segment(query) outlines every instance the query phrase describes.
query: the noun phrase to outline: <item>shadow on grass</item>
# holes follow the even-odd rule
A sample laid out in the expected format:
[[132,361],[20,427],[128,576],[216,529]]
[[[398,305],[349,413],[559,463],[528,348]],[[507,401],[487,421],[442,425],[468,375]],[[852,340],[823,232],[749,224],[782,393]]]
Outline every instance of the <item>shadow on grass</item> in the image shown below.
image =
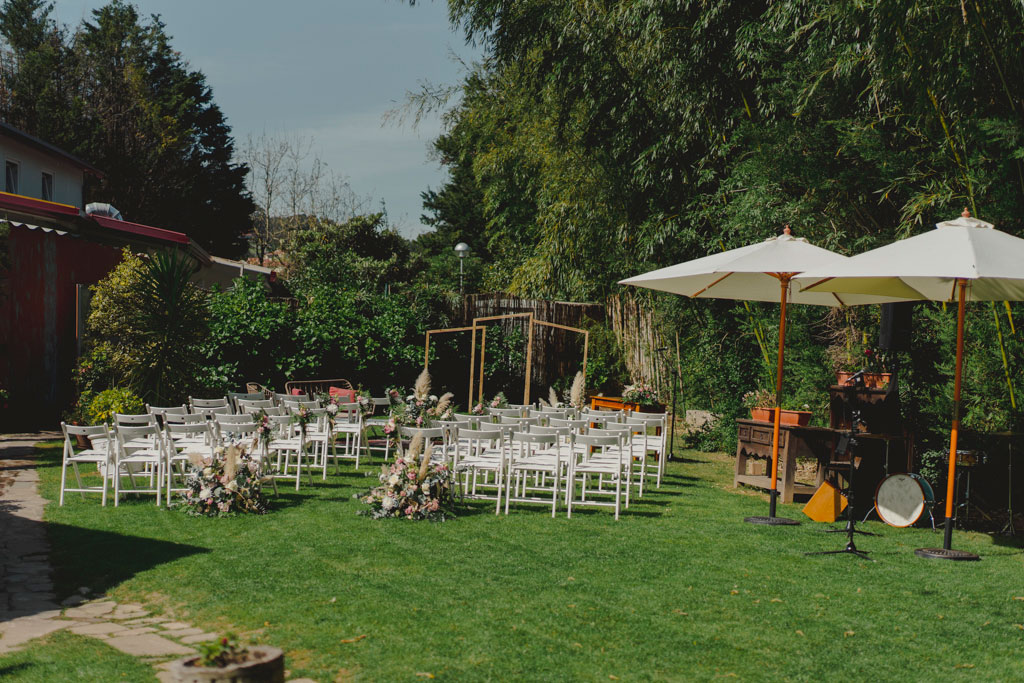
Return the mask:
[[28,530],[27,525],[44,526],[42,522],[33,522],[10,515],[0,514],[0,526],[10,525],[24,533],[48,533],[51,546],[51,560],[58,599],[73,593],[80,587],[87,587],[92,594],[102,594],[137,574],[162,564],[198,554],[210,552],[208,548],[132,535],[86,528],[51,522],[45,524],[45,530]]
[[28,669],[33,668],[34,665],[26,662],[22,662],[14,665],[0,667],[0,679],[19,673],[24,672]]

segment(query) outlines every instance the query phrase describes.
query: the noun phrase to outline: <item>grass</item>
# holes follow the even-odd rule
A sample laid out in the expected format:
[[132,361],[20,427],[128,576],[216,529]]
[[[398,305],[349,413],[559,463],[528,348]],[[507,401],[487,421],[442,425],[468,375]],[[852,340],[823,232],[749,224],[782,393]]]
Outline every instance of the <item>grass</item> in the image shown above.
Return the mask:
[[118,681],[147,682],[157,680],[152,667],[132,656],[122,653],[99,640],[61,631],[31,642],[25,649],[0,657],[0,679],[7,683],[53,683],[59,681],[96,681],[113,682]]
[[[411,680],[428,675],[456,680],[669,680],[718,678],[817,680],[840,676],[852,679],[1018,679],[1024,676],[1024,591],[1021,548],[1003,538],[957,532],[954,545],[981,554],[981,563],[954,563],[916,558],[914,547],[941,545],[941,536],[926,529],[894,529],[875,522],[864,526],[882,535],[857,540],[878,563],[847,556],[806,557],[803,552],[840,548],[845,537],[819,533],[826,526],[807,521],[796,506],[782,506],[781,513],[805,521],[799,528],[767,528],[743,524],[743,516],[766,513],[765,496],[731,488],[731,457],[687,451],[685,461],[670,464],[664,488],[644,496],[616,523],[605,509],[551,519],[542,506],[515,508],[510,516],[494,516],[492,504],[472,504],[458,519],[442,524],[371,520],[355,514],[363,506],[351,497],[371,482],[348,463],[345,473],[281,496],[279,509],[266,516],[203,520],[155,507],[151,497],[103,510],[95,497],[47,507],[59,592],[68,593],[84,585],[122,600],[139,602],[205,628],[232,629],[285,649],[291,674],[321,680]],[[43,448],[43,494],[56,501],[59,448]]]

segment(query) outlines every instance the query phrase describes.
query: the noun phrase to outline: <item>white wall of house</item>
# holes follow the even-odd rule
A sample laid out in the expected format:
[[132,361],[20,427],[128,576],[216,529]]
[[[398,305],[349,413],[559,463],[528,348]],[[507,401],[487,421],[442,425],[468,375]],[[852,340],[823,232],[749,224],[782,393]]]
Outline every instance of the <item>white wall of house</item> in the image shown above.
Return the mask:
[[53,178],[53,194],[52,201],[83,208],[83,170],[58,155],[50,154],[12,139],[0,134],[0,191],[7,191],[6,182],[6,174],[7,162],[18,163],[18,186],[16,194],[37,199],[43,199],[43,173],[51,174]]

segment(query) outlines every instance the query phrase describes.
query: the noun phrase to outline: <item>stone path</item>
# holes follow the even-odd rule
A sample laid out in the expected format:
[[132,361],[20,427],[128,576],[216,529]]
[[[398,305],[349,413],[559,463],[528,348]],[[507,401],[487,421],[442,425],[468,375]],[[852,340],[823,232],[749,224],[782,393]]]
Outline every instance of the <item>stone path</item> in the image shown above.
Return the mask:
[[0,435],[0,655],[19,649],[31,640],[62,629],[81,635],[96,638],[125,653],[140,657],[157,667],[157,678],[162,681],[171,680],[167,669],[173,659],[195,652],[193,643],[215,639],[218,635],[169,618],[153,617],[141,605],[116,603],[103,597],[87,600],[88,588],[57,605],[50,576],[49,549],[43,519],[44,500],[36,489],[39,479],[34,462],[29,458],[37,441],[61,438],[58,432],[42,432],[33,434]]

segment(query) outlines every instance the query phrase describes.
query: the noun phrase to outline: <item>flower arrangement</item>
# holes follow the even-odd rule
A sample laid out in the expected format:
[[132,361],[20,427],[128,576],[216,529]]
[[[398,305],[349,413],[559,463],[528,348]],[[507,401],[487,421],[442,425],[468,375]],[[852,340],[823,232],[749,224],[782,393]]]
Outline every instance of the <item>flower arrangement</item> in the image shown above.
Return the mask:
[[266,411],[261,409],[254,416],[257,426],[254,440],[252,446],[253,450],[257,445],[266,448],[273,438],[273,434],[274,428]]
[[256,459],[249,456],[241,446],[234,444],[216,449],[213,459],[195,453],[189,454],[190,464],[186,479],[186,490],[182,495],[182,506],[190,515],[219,517],[242,513],[265,514],[268,510],[267,501],[262,491],[263,474]]
[[455,407],[451,401],[453,394],[449,392],[440,397],[430,394],[430,376],[425,368],[417,380],[412,393],[402,400],[395,389],[388,393],[391,403],[391,415],[383,430],[390,438],[400,425],[430,428],[439,420],[453,420]]
[[424,439],[418,435],[412,440],[408,454],[396,458],[392,464],[382,464],[379,480],[380,484],[361,497],[362,502],[370,506],[369,510],[359,511],[376,519],[391,517],[419,520],[443,521],[454,515],[454,489],[451,470],[446,463],[431,463],[431,447],[423,448]]
[[355,402],[359,404],[360,413],[364,419],[373,414],[375,407],[371,395],[369,391],[360,386],[356,391],[354,396]]
[[652,387],[642,381],[635,384],[625,387],[622,396],[623,402],[645,406],[653,406],[659,404],[659,397],[657,391]]
[[775,392],[759,386],[756,390],[745,393],[742,398],[743,405],[747,408],[774,408],[776,405]]
[[[316,419],[314,414],[306,406],[300,406],[297,410],[293,412],[290,422],[298,425],[303,437],[306,435],[308,425]],[[335,414],[337,411],[337,407],[335,404]]]
[[481,402],[477,404],[471,409],[471,413],[475,415],[483,415],[487,414],[488,409],[494,408],[497,409],[503,409],[508,407],[508,402],[503,392],[499,392],[488,402]]

